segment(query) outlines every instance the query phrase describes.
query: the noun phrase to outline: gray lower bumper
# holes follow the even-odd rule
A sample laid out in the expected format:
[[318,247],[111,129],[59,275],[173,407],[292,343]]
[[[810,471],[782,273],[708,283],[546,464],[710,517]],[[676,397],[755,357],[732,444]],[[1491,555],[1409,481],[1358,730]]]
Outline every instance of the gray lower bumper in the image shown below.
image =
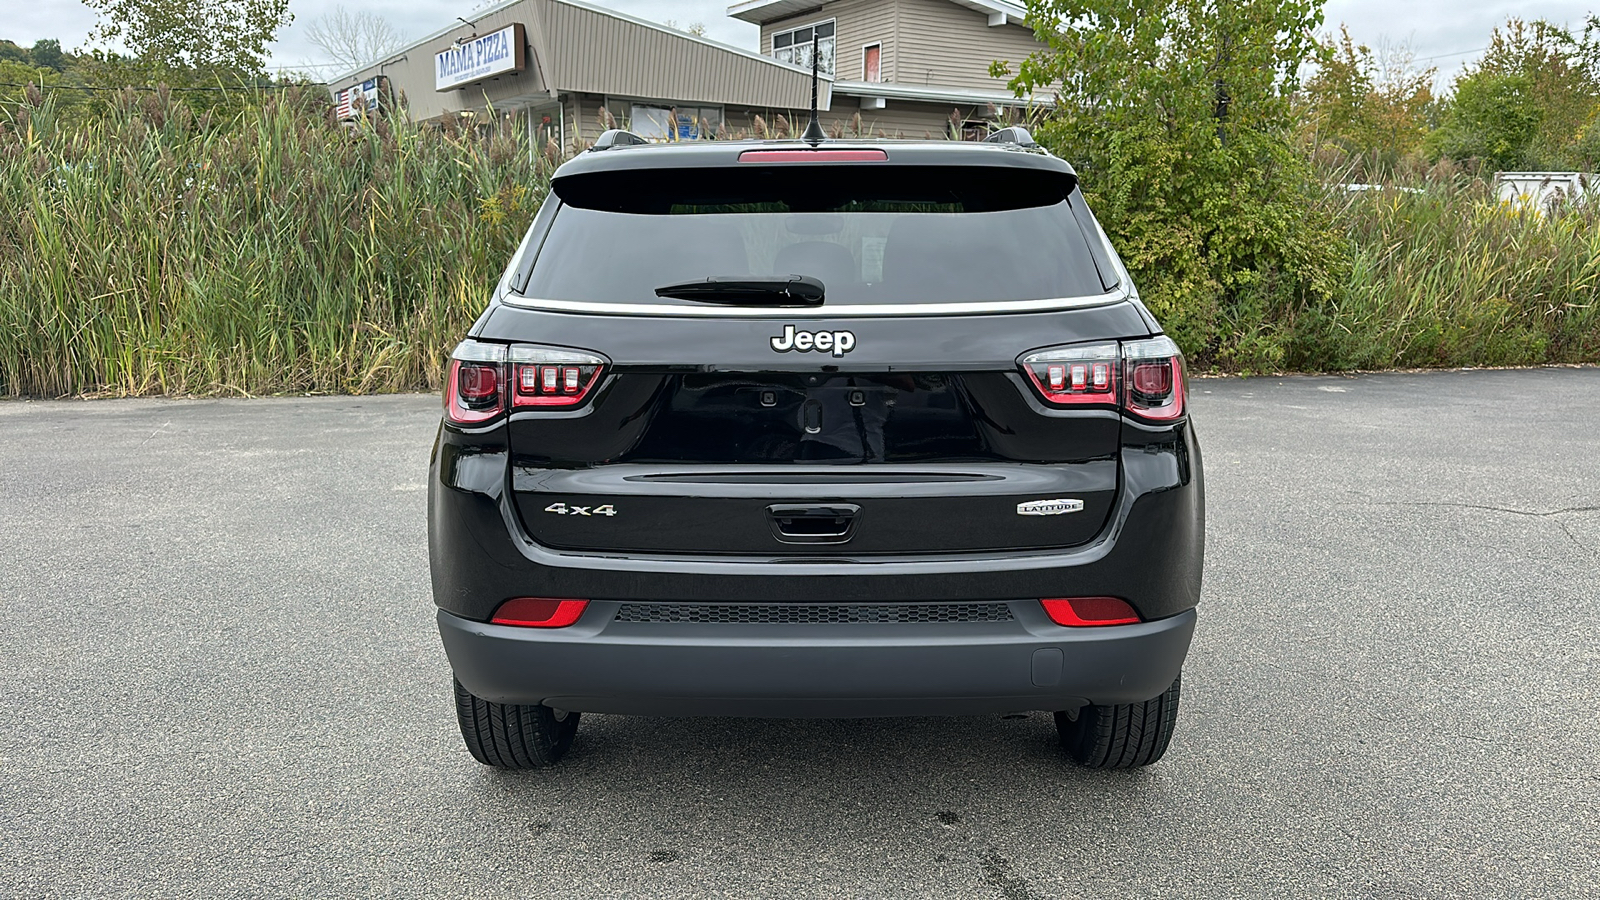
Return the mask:
[[594,602],[577,625],[549,630],[500,626],[468,620],[440,610],[438,619],[445,649],[457,677],[471,693],[493,702],[548,705],[575,711],[651,715],[858,716],[974,714],[1139,702],[1161,694],[1179,674],[1197,618],[1193,609],[1157,622],[1094,628],[1067,628],[1051,624],[1036,601],[1014,601],[1014,622],[915,625],[870,623],[813,625],[645,624],[612,622],[619,604]]

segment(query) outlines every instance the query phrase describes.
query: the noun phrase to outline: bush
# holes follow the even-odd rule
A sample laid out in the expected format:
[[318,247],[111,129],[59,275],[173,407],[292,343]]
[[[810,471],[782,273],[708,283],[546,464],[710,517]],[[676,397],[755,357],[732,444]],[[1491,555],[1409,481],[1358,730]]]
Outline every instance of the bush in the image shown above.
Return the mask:
[[1274,337],[1275,319],[1282,311],[1328,296],[1344,265],[1341,243],[1316,202],[1318,185],[1310,163],[1292,144],[1296,76],[1317,48],[1311,36],[1320,20],[1319,4],[1247,0],[1219,6],[1198,0],[1170,0],[1134,5],[1106,0],[1029,0],[1030,21],[1044,48],[1023,61],[1010,85],[1022,94],[1056,89],[1056,106],[1038,127],[1038,139],[1078,167],[1087,198],[1117,245],[1145,301],[1196,365],[1252,370],[1275,369],[1282,365],[1282,345]]
[[[1038,127],[1039,139],[1076,166],[1091,204],[1122,255],[1144,300],[1199,369],[1245,372],[1600,361],[1600,219],[1594,206],[1522,214],[1499,206],[1488,185],[1446,162],[1400,189],[1347,191],[1353,172],[1376,181],[1421,161],[1415,153],[1383,154],[1381,143],[1415,149],[1429,108],[1428,74],[1397,76],[1378,88],[1371,52],[1348,43],[1319,51],[1309,37],[1321,21],[1320,2],[1166,0],[1134,5],[1106,0],[1029,0],[1030,21],[1045,48],[1024,60],[1011,85],[1020,92],[1055,92],[1056,104]],[[1448,125],[1431,136],[1457,155],[1507,163],[1533,143],[1545,118],[1528,97],[1586,95],[1566,83],[1551,86],[1503,69],[1492,54],[1480,77],[1460,82]],[[1508,47],[1499,57],[1532,58],[1534,49],[1574,40],[1539,25],[1540,44],[1514,30],[1496,40]],[[1298,72],[1320,52],[1323,66],[1305,95],[1298,94]],[[1299,115],[1307,110],[1331,129],[1306,145]],[[1587,64],[1565,69],[1568,82],[1589,77]]]

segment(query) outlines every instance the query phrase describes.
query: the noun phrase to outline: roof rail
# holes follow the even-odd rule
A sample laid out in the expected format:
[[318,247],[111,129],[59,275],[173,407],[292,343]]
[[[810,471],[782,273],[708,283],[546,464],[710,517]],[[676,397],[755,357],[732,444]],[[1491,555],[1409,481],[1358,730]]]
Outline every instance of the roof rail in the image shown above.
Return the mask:
[[984,138],[984,142],[995,143],[1010,143],[1026,148],[1031,148],[1039,146],[1027,129],[1020,126],[1010,126],[996,131]]
[[595,151],[599,151],[634,145],[648,145],[648,141],[638,135],[622,129],[608,129],[601,134],[590,149]]

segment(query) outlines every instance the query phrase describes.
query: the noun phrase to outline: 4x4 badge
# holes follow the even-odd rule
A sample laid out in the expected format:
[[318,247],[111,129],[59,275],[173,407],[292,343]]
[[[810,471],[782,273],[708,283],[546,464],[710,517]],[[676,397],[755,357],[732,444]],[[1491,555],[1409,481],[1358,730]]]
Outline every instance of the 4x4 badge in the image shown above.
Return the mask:
[[557,502],[545,507],[544,512],[561,515],[596,516],[612,517],[618,514],[610,503],[597,506],[587,506],[569,505],[561,502]]
[[803,352],[813,351],[830,352],[836,357],[840,357],[849,352],[857,345],[855,335],[849,331],[820,331],[816,332],[798,331],[794,325],[786,325],[782,335],[769,338],[772,349],[778,352],[798,351]]
[[1050,516],[1082,511],[1084,507],[1084,501],[1076,499],[1052,499],[1025,502],[1018,504],[1017,511],[1018,515],[1037,516]]

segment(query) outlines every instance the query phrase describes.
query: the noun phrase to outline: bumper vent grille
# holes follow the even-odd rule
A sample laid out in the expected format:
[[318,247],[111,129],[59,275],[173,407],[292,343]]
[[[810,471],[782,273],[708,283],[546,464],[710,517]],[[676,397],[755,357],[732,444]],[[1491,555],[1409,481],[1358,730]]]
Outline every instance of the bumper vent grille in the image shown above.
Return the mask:
[[868,623],[959,623],[1012,621],[1013,616],[1007,603],[1001,602],[978,603],[817,604],[739,603],[623,603],[614,620],[619,622],[728,624],[845,624]]

